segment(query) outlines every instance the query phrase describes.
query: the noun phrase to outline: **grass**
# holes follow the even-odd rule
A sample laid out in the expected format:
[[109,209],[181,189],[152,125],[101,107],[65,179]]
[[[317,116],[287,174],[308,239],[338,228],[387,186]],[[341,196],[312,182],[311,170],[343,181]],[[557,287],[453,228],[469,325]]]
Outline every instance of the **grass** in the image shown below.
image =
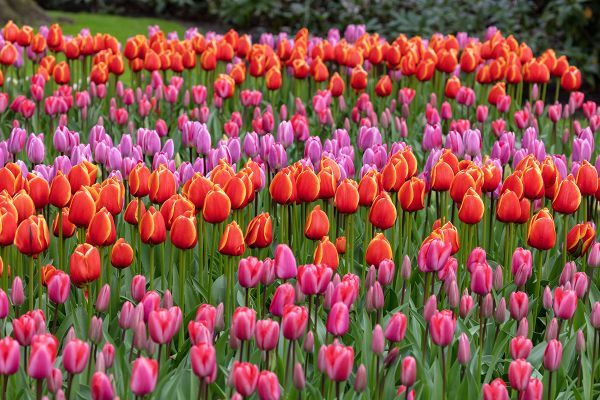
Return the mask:
[[65,34],[72,35],[79,33],[81,29],[86,28],[90,29],[91,33],[110,33],[116,37],[121,43],[125,43],[126,39],[137,34],[146,34],[148,25],[159,25],[165,33],[177,31],[181,39],[186,28],[181,24],[175,21],[167,20],[156,18],[134,17],[136,18],[112,15],[84,13],[77,13],[58,11],[49,11],[48,14],[52,17],[53,21],[60,23]]

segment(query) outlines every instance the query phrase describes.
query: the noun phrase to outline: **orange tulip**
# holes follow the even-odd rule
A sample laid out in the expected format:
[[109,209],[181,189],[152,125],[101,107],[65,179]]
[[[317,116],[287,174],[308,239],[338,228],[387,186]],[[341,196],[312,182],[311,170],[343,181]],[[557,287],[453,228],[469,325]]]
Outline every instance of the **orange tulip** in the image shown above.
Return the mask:
[[533,165],[525,169],[523,173],[522,180],[524,188],[524,196],[529,199],[533,200],[542,198],[545,192],[544,183],[541,170],[537,164],[533,164]]
[[572,175],[569,175],[567,178],[560,182],[552,202],[552,207],[554,211],[564,214],[572,214],[578,209],[581,202],[581,193]]
[[89,188],[85,187],[75,193],[71,199],[69,217],[69,221],[78,227],[87,227],[96,212],[96,205]]
[[338,72],[335,72],[332,76],[330,80],[329,85],[328,87],[333,97],[339,97],[343,95],[345,89],[345,85],[344,81],[341,77]]
[[21,170],[19,166],[13,163],[9,163],[4,167],[0,169],[0,192],[5,190],[11,196],[23,187],[23,179]]
[[71,280],[75,286],[81,287],[86,285],[91,282],[95,281],[100,277],[101,269],[100,255],[97,248],[88,243],[84,243],[78,245],[70,256],[69,271]]
[[137,226],[138,222],[138,202],[140,202],[139,218],[145,213],[146,209],[144,203],[139,198],[133,198],[127,206],[124,215],[124,221],[131,225]]
[[244,237],[242,231],[237,222],[234,221],[226,226],[219,243],[218,248],[219,253],[226,255],[233,256],[239,256],[243,254],[245,250]]
[[358,186],[359,198],[359,204],[362,206],[366,206],[370,207],[373,203],[376,197],[379,192],[379,188],[377,180],[375,177],[376,171],[372,170],[373,172],[369,172],[364,175],[361,179]]
[[46,221],[42,215],[32,215],[18,225],[14,238],[14,244],[18,251],[23,254],[34,257],[36,257],[48,248],[50,239],[48,227]]
[[26,191],[22,189],[14,195],[13,200],[13,204],[17,211],[18,219],[18,223],[19,223],[27,218],[32,215],[34,215],[36,210],[33,201]]
[[182,215],[189,213],[192,215],[194,215],[195,208],[193,204],[183,196],[179,194],[174,194],[161,205],[160,211],[163,217],[165,224],[167,230],[171,230],[171,227],[175,219]]
[[198,173],[197,173],[187,182],[183,189],[183,193],[194,205],[198,213],[203,209],[206,197],[209,191],[213,189],[214,184],[210,180]]
[[129,185],[129,190],[131,194],[136,197],[146,197],[149,193],[149,182],[150,172],[143,162],[139,162],[130,172],[128,181]]
[[367,88],[368,75],[367,72],[363,69],[361,65],[358,65],[352,69],[350,80],[350,85],[355,91],[359,92]]
[[343,214],[351,214],[355,213],[358,209],[359,203],[359,198],[358,185],[354,180],[350,179],[344,179],[337,188],[334,199],[334,204],[338,211]]
[[388,259],[392,259],[393,257],[392,249],[389,242],[382,233],[377,233],[373,238],[368,245],[365,255],[367,265],[373,265],[378,267],[381,261]]
[[528,245],[540,250],[547,250],[553,248],[556,242],[556,233],[553,219],[547,208],[544,208],[531,218],[528,230],[528,237],[527,241]]
[[195,247],[197,240],[197,233],[193,211],[188,211],[176,217],[172,224],[171,229],[170,238],[173,245],[178,248],[186,250]]
[[389,96],[392,92],[392,81],[389,75],[383,75],[376,84],[375,89],[375,93],[380,97],[385,97]]
[[47,287],[49,280],[56,274],[57,270],[53,265],[49,264],[45,265],[41,268],[41,282],[44,287]]
[[458,92],[461,87],[461,83],[459,78],[455,76],[451,76],[447,81],[445,87],[444,93],[446,97],[452,99],[456,98],[456,96]]
[[337,181],[335,172],[331,166],[327,166],[321,168],[317,175],[319,179],[320,183],[319,190],[319,198],[324,199],[329,199],[334,197],[337,186]]
[[[460,204],[465,194],[469,188],[472,188],[479,192],[477,189],[478,183],[473,176],[468,170],[460,170],[454,177],[452,183],[450,187],[450,195],[455,203]],[[480,182],[481,186],[483,182]]]
[[97,175],[97,166],[87,161],[84,161],[72,167],[68,174],[68,178],[71,186],[71,193],[73,194],[79,190],[83,186],[90,186],[95,183]]
[[345,254],[346,252],[346,238],[345,236],[341,236],[341,237],[336,238],[335,244],[338,254]]
[[[249,194],[253,192],[251,185],[251,183],[246,175],[242,172],[241,172],[230,178],[224,186],[224,190],[227,195],[230,199],[231,204],[231,208],[235,210],[240,209],[246,206],[248,200]],[[249,183],[248,187],[245,183],[244,180]]]
[[35,206],[35,208],[39,210],[45,207],[49,202],[50,191],[50,187],[48,183],[45,179],[38,175],[33,174],[29,174],[27,181],[28,187],[28,192]]
[[265,75],[265,81],[267,89],[271,91],[277,90],[281,87],[282,83],[282,77],[280,69],[275,66],[269,69]]
[[261,213],[250,221],[245,233],[245,243],[251,248],[264,248],[270,245],[273,239],[272,228],[272,220],[269,213]]
[[522,178],[522,173],[520,170],[516,170],[516,171],[507,177],[503,183],[500,193],[504,193],[505,191],[510,190],[515,193],[520,200],[524,194],[524,184]]
[[161,213],[157,211],[151,206],[142,216],[139,225],[139,230],[141,241],[144,243],[154,245],[162,243],[166,240],[166,229],[164,219]]
[[598,173],[595,167],[588,162],[587,160],[583,160],[581,164],[577,173],[576,182],[577,186],[579,187],[580,191],[583,196],[593,196],[598,189]]
[[69,65],[64,61],[60,61],[55,67],[53,71],[53,75],[55,82],[59,85],[64,85],[69,83],[70,79],[70,72]]
[[156,170],[151,173],[148,180],[149,190],[149,197],[152,202],[157,204],[161,204],[174,194],[176,193],[177,187],[174,174],[164,165],[162,163]]
[[54,206],[58,208],[62,208],[67,206],[71,199],[71,186],[69,181],[65,175],[59,170],[55,176],[52,180],[50,185],[49,202]]
[[593,225],[588,222],[575,225],[567,234],[567,251],[574,257],[578,257],[584,255],[592,244],[594,243],[596,232]]
[[203,219],[212,224],[220,223],[226,220],[230,213],[231,209],[231,203],[229,198],[223,190],[218,186],[216,186],[207,193],[202,211]]
[[314,172],[312,168],[306,168],[300,172],[296,178],[296,184],[298,201],[308,203],[313,201],[317,199],[320,191],[320,182],[318,176]]
[[408,212],[414,212],[424,208],[425,190],[425,182],[419,178],[413,177],[404,183],[400,188],[398,195],[402,209]]
[[[64,207],[58,212],[62,213],[62,238],[69,238],[75,234],[77,226],[69,221],[69,207]],[[60,237],[59,222],[59,217],[58,219],[59,214],[57,213],[53,221],[53,233],[55,237]]]
[[388,229],[393,226],[396,220],[397,213],[396,208],[386,192],[382,192],[374,200],[369,212],[369,222],[379,229],[384,230]]
[[311,240],[320,240],[328,234],[329,228],[329,222],[327,214],[323,211],[321,209],[319,205],[318,205],[313,208],[313,210],[308,214],[305,225],[304,233],[307,238]]
[[97,203],[97,209],[104,207],[114,216],[118,215],[122,210],[124,199],[124,187],[121,181],[114,177],[104,180],[99,189]]
[[123,238],[119,238],[113,246],[111,250],[111,254],[110,258],[112,266],[118,269],[124,269],[129,267],[133,262],[134,256],[134,252],[132,248]]
[[17,212],[12,203],[8,203],[0,206],[0,246],[7,246],[13,243],[15,238],[15,234],[18,226],[17,221]]
[[107,209],[103,207],[92,218],[87,229],[86,240],[89,243],[95,246],[105,246],[112,245],[116,239],[116,232],[114,220],[112,214]]
[[478,193],[472,188],[469,188],[462,201],[459,209],[458,216],[461,221],[467,224],[475,224],[479,222],[482,218],[484,214],[484,205],[482,200]]
[[337,249],[335,245],[330,241],[328,236],[324,236],[319,242],[314,252],[313,258],[315,264],[320,264],[325,265],[335,271],[339,264],[339,258]]
[[517,222],[521,215],[520,201],[516,193],[509,189],[508,188],[505,192],[500,195],[497,206],[496,211],[496,218],[500,221],[506,223],[510,223]]
[[560,79],[561,87],[569,91],[574,91],[578,90],[581,86],[582,80],[581,73],[579,69],[573,66],[569,66],[567,70],[563,74]]
[[276,203],[281,204],[288,204],[294,201],[295,183],[288,169],[283,169],[276,174],[270,184],[269,191],[271,197]]
[[454,173],[451,166],[443,160],[438,160],[438,162],[433,166],[430,177],[431,181],[431,189],[435,191],[442,192],[447,191],[450,189],[452,182],[454,178]]

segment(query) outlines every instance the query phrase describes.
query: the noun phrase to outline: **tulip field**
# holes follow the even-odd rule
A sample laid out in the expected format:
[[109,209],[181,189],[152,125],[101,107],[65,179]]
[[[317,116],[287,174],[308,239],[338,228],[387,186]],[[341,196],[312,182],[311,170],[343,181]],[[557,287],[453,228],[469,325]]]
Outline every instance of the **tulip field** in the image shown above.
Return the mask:
[[82,31],[75,36],[65,35],[58,24],[33,28],[7,22],[0,37],[0,399],[376,399],[592,400],[600,398],[600,261],[597,227],[600,208],[600,107],[583,94],[581,70],[552,49],[535,52],[525,43],[492,27],[479,37],[464,33],[411,37],[370,32],[355,24],[320,36],[303,29],[294,34],[263,34],[257,38],[231,30],[222,35],[190,28],[182,35],[164,32],[156,25],[122,42],[107,32]]

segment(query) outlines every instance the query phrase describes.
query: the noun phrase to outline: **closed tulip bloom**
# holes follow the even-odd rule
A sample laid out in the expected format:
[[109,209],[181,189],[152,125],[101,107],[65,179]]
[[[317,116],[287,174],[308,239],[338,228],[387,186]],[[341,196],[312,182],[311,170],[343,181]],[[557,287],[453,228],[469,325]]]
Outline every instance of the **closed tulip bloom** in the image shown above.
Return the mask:
[[237,273],[238,281],[241,286],[245,288],[250,288],[255,287],[258,285],[262,271],[263,262],[254,257],[248,257],[240,260],[238,264],[238,269]]
[[553,248],[556,242],[556,233],[553,219],[547,208],[544,208],[534,215],[529,223],[527,244],[535,248],[541,250],[547,250]]
[[245,243],[251,248],[264,248],[270,245],[273,239],[272,226],[272,220],[269,213],[262,213],[255,217],[250,221],[246,230]]
[[479,222],[483,217],[485,208],[483,202],[481,198],[473,188],[469,188],[462,201],[459,209],[458,216],[461,221],[467,224],[475,224]]
[[574,314],[577,307],[577,297],[575,291],[561,288],[562,287],[557,287],[554,292],[554,298],[553,309],[556,317],[564,320],[568,320],[572,318]]
[[532,256],[530,251],[519,247],[514,252],[512,258],[512,264],[511,271],[514,277],[515,284],[519,287],[524,285],[531,276],[532,274]]
[[276,276],[280,279],[287,280],[296,277],[297,271],[297,266],[296,259],[294,255],[292,250],[285,244],[279,244],[275,250],[275,260],[274,258],[275,270]]
[[457,357],[460,365],[467,366],[471,359],[471,353],[469,340],[466,334],[463,331],[459,337],[458,353]]
[[348,179],[344,179],[337,188],[334,199],[334,204],[336,208],[340,213],[345,214],[351,214],[355,213],[358,209],[359,203],[359,197],[358,184],[354,180]]
[[161,213],[157,211],[154,207],[150,207],[142,216],[138,226],[139,228],[140,237],[143,243],[154,245],[162,243],[166,240],[166,228],[164,219]]
[[114,244],[116,237],[116,230],[114,220],[112,214],[108,212],[106,208],[102,207],[92,218],[87,229],[86,240],[89,243],[96,246],[106,246]]
[[156,170],[151,173],[148,179],[149,191],[149,198],[154,203],[161,204],[164,202],[176,193],[177,186],[174,175],[163,163]]
[[341,382],[347,380],[352,370],[354,355],[354,350],[351,346],[346,347],[334,340],[333,344],[324,347],[323,356],[323,361],[326,373],[329,379],[336,382]]
[[69,221],[78,227],[82,227],[87,228],[96,213],[96,205],[89,188],[85,187],[84,188],[75,192],[71,200],[69,214]]
[[591,313],[590,318],[591,323],[594,328],[596,329],[600,329],[600,301],[599,303],[598,301],[593,304]]
[[269,187],[269,192],[273,200],[278,204],[288,204],[294,200],[296,190],[295,183],[293,177],[288,170],[284,169],[276,174],[273,178]]
[[7,336],[0,340],[0,375],[6,376],[15,374],[19,370],[20,358],[20,350],[19,343],[10,336]]
[[287,305],[293,305],[295,297],[295,291],[293,286],[288,283],[284,283],[276,288],[276,289],[269,307],[269,312],[275,316],[282,317],[284,310]]
[[49,200],[50,204],[54,205],[55,207],[60,208],[66,207],[69,203],[71,199],[71,187],[69,181],[63,173],[59,170],[52,180],[50,185]]
[[178,216],[173,222],[171,229],[170,238],[173,245],[180,249],[186,250],[195,247],[197,240],[196,221],[193,215],[189,214]]
[[544,368],[549,371],[557,371],[560,365],[562,358],[563,349],[562,345],[560,341],[555,339],[551,339],[547,344],[544,354],[543,361]]
[[158,364],[157,360],[143,357],[139,357],[133,362],[130,383],[130,390],[137,396],[144,396],[153,392],[156,386],[158,374]]
[[379,186],[375,177],[374,174],[368,173],[362,177],[359,183],[358,187],[359,197],[359,205],[364,206],[371,206],[379,192]]
[[56,304],[64,304],[68,297],[70,290],[70,284],[71,282],[69,276],[61,271],[58,271],[49,278],[48,285],[48,296],[51,301]]
[[79,287],[83,286],[98,279],[101,271],[100,256],[99,252],[97,248],[87,243],[84,243],[77,246],[70,257],[70,262],[69,271],[72,283]]
[[490,266],[486,263],[477,263],[472,267],[471,280],[471,290],[475,293],[479,295],[485,295],[489,293],[491,289],[492,285],[492,278],[493,272]]
[[280,328],[277,322],[270,319],[263,320],[256,321],[255,339],[257,347],[261,350],[266,351],[270,351],[274,349],[277,345],[279,337]]
[[91,394],[93,400],[112,400],[115,396],[113,387],[109,377],[105,373],[101,372],[95,372],[92,377],[90,390]]
[[335,336],[342,336],[348,332],[349,326],[349,313],[348,308],[345,303],[341,302],[336,302],[331,308],[328,314],[327,319],[326,326],[327,332]]
[[[11,300],[14,306],[18,306],[22,305],[25,300],[23,285],[22,281],[20,277],[16,276],[13,280],[11,288]],[[14,330],[14,325],[13,328]]]
[[133,263],[134,253],[132,247],[123,238],[119,238],[113,246],[111,250],[111,254],[110,258],[112,266],[118,269],[124,269],[129,267]]
[[552,208],[557,212],[564,214],[572,214],[578,209],[581,201],[581,193],[572,175],[569,175],[567,178],[560,182],[552,202]]
[[248,397],[252,395],[255,391],[258,383],[259,371],[257,366],[251,363],[234,361],[232,372],[232,380],[235,390],[243,396]]
[[497,204],[496,213],[496,217],[499,221],[507,223],[517,222],[521,215],[520,201],[516,193],[509,189],[501,194]]
[[588,255],[588,261],[587,259],[588,265],[592,268],[596,268],[600,266],[600,242],[595,242],[591,247],[591,248]]
[[300,172],[296,178],[296,183],[298,199],[299,201],[308,203],[313,201],[317,199],[320,191],[320,182],[318,177],[312,169],[313,168],[308,168]]
[[93,185],[96,181],[97,174],[98,168],[97,166],[88,161],[83,161],[78,164],[72,167],[68,174],[68,178],[70,183],[72,194],[78,191],[84,186],[89,186]]
[[388,194],[383,192],[375,198],[369,212],[369,222],[379,229],[384,230],[391,228],[394,224],[396,220],[396,208],[392,202]]
[[533,345],[530,339],[522,336],[517,336],[510,341],[509,347],[510,353],[513,360],[522,359],[527,359],[532,349]]
[[483,400],[509,400],[509,397],[505,382],[501,378],[497,378],[487,385],[487,383],[483,385]]
[[279,400],[280,396],[280,387],[277,375],[273,372],[267,370],[263,370],[260,374],[258,378],[257,387],[258,396],[260,400]]
[[368,245],[365,256],[366,261],[368,265],[373,265],[377,266],[384,260],[393,258],[392,249],[390,244],[383,234],[381,233],[375,235]]
[[567,233],[567,245],[566,243],[567,251],[574,257],[585,255],[590,247],[594,242],[596,234],[595,227],[589,222],[587,223],[577,224]]
[[323,293],[331,279],[333,272],[333,270],[325,265],[321,264],[305,264],[307,265],[302,265],[298,268],[297,281],[300,289],[304,295],[313,295]]
[[325,236],[326,236],[329,230],[329,221],[326,213],[322,211],[319,205],[316,205],[307,217],[305,226],[304,233],[307,238],[311,240],[321,240]]
[[456,326],[456,321],[454,316],[450,310],[443,310],[435,312],[430,321],[430,332],[432,340],[437,346],[445,347],[452,343]]
[[209,343],[200,343],[193,346],[190,351],[190,359],[193,371],[196,376],[201,379],[213,376],[216,372],[216,352],[214,346]]
[[162,308],[155,309],[149,313],[148,322],[148,331],[153,341],[158,344],[165,344],[171,341],[174,335],[179,329],[181,322],[181,311],[177,305],[168,309]]
[[13,204],[17,212],[18,219],[18,223],[22,222],[22,221],[35,213],[36,209],[32,199],[26,191],[22,189],[13,196]]
[[15,239],[15,236],[18,225],[17,224],[17,212],[12,203],[6,203],[4,206],[0,206],[0,245],[5,246],[12,245]]
[[65,369],[69,374],[80,374],[86,367],[90,352],[89,345],[88,343],[77,339],[73,339],[68,342],[63,349],[62,358],[62,362]]
[[229,198],[223,190],[217,186],[208,192],[206,196],[202,210],[202,215],[205,221],[214,224],[220,223],[226,220],[230,213],[231,209],[231,202]]
[[242,231],[237,222],[233,221],[225,227],[225,229],[221,237],[218,248],[219,253],[226,255],[233,256],[238,256],[243,254],[245,250],[245,246],[244,239]]
[[33,215],[20,223],[15,233],[14,244],[18,251],[23,254],[34,257],[36,257],[48,248],[50,239],[48,227],[46,221],[42,215]]
[[529,299],[527,293],[517,291],[510,294],[509,304],[509,308],[511,317],[517,321],[527,317],[528,311]]
[[238,307],[234,312],[232,317],[231,328],[231,332],[233,336],[239,340],[250,340],[254,335],[256,320],[256,312],[252,309],[245,307]]
[[308,315],[306,308],[301,306],[288,305],[284,308],[281,326],[282,333],[285,338],[289,340],[298,340],[303,335],[307,325]]
[[314,264],[323,264],[335,271],[339,264],[339,258],[336,246],[329,239],[326,235],[318,244],[315,250],[314,255]]
[[590,164],[587,160],[583,160],[580,167],[577,172],[576,179],[576,183],[580,190],[580,191],[583,196],[593,196],[598,189],[598,172],[594,166]]
[[384,332],[384,335],[387,340],[394,343],[401,342],[404,338],[406,332],[407,320],[406,316],[402,312],[397,312],[389,320]]
[[59,213],[63,214],[62,215],[62,235],[63,239],[72,237],[75,234],[77,227],[69,221],[69,209],[70,208],[66,207],[61,209],[56,215],[53,221],[52,227],[53,235],[56,237],[60,237],[59,222]]
[[434,238],[423,243],[419,251],[417,261],[419,269],[424,272],[436,272],[441,270],[446,263],[452,252],[452,245],[440,239]]
[[407,181],[403,183],[398,192],[398,197],[403,210],[409,212],[414,212],[424,208],[425,190],[425,181],[416,177],[412,177]]
[[522,392],[527,388],[532,371],[532,367],[530,363],[523,359],[518,359],[511,362],[509,366],[508,375],[510,384],[512,388],[520,392]]
[[58,347],[58,340],[50,334],[39,334],[34,337],[31,344],[27,373],[32,378],[38,380],[44,379],[48,377],[52,371],[53,365],[56,359]]

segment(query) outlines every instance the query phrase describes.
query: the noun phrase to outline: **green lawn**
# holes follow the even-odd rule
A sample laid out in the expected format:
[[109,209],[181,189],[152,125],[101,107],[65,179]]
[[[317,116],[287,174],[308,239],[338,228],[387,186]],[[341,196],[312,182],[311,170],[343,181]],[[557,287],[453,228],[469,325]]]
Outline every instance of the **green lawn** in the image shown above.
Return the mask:
[[[75,35],[83,28],[89,28],[92,33],[111,33],[123,44],[127,38],[139,33],[147,34],[147,26],[158,24],[165,33],[177,31],[181,39],[186,28],[176,21],[165,20],[154,18],[146,18],[128,17],[100,14],[80,13],[76,13],[57,11],[48,11],[49,14],[55,21],[60,23],[65,34]],[[65,22],[65,19],[72,20],[72,23]]]

